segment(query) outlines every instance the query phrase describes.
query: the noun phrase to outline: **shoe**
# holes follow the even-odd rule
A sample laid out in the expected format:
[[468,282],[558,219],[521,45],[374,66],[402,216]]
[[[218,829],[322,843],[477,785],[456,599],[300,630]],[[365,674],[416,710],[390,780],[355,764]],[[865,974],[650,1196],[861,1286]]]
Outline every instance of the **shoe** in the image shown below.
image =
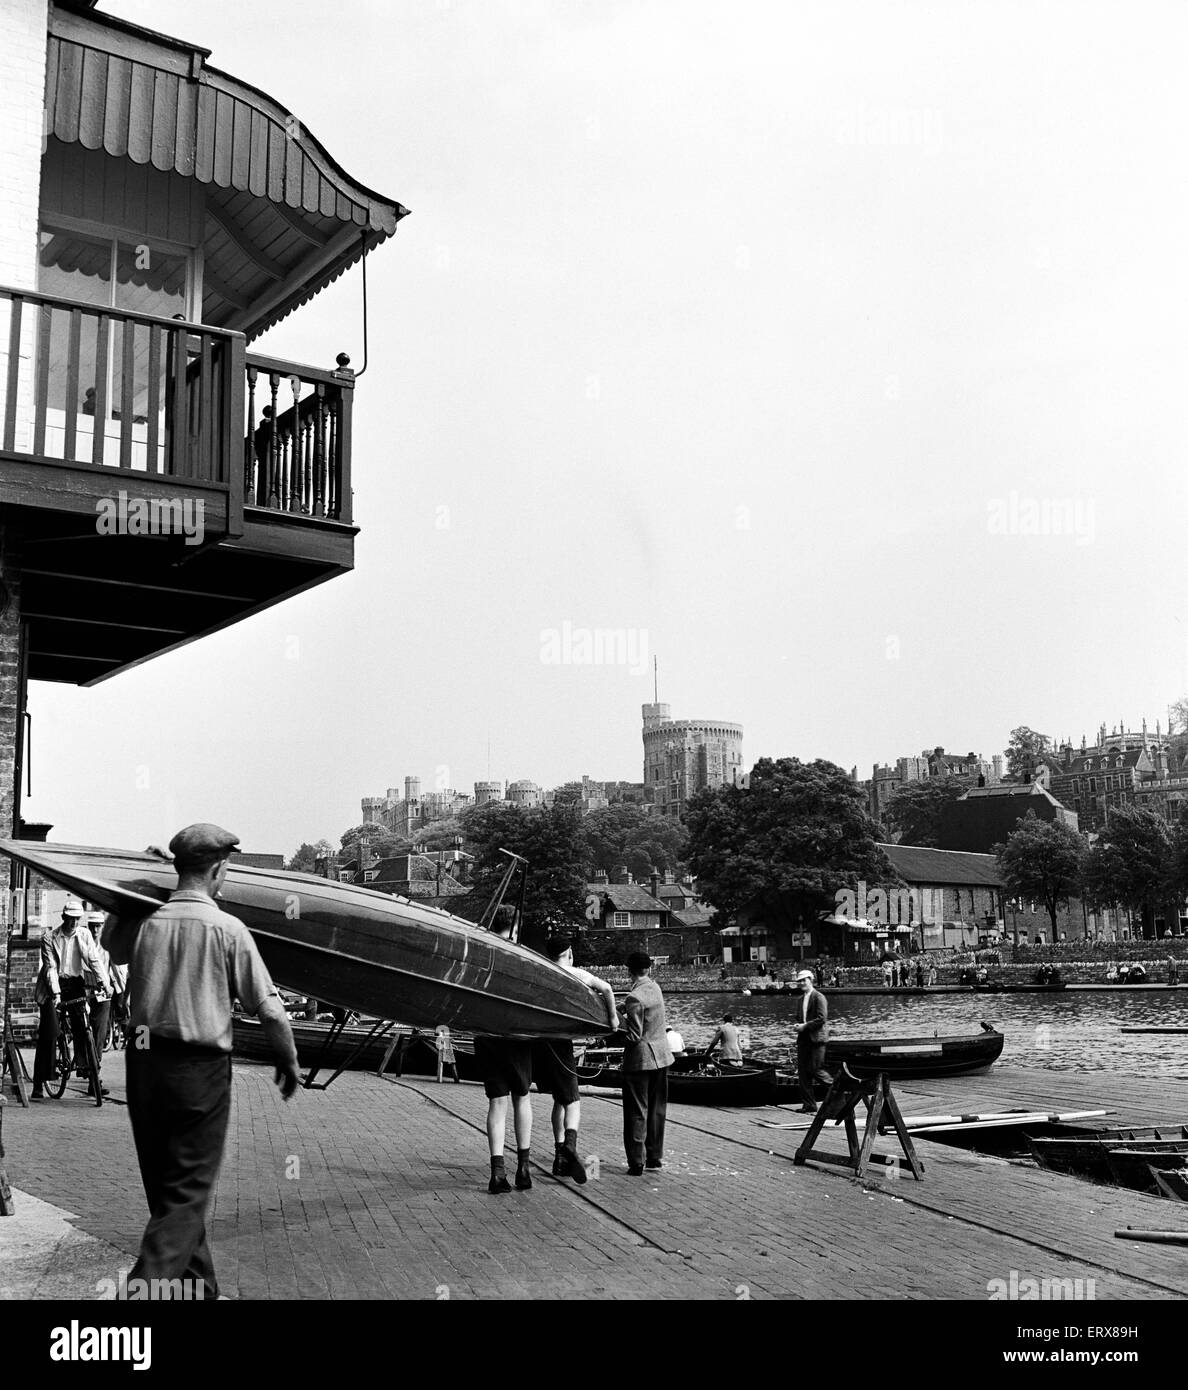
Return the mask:
[[648,1160],[645,1165],[647,1169],[656,1170],[661,1170],[664,1166],[662,1161]]
[[497,1174],[493,1174],[489,1180],[488,1191],[492,1194],[509,1193],[511,1190],[511,1186],[506,1177],[506,1173],[502,1171]]
[[567,1129],[565,1133],[564,1148],[568,1164],[568,1173],[579,1186],[587,1182],[587,1172],[583,1161],[577,1151],[577,1129]]
[[817,1109],[815,1105],[807,1105],[799,1107],[796,1113],[811,1114],[815,1114]]
[[555,1152],[551,1174],[555,1177],[566,1177],[571,1175],[571,1162],[569,1152],[562,1147],[558,1147]]
[[530,1173],[527,1168],[517,1168],[514,1181],[517,1190],[525,1191],[532,1189],[532,1181]]
[[33,1088],[30,1094],[30,1099],[39,1101],[46,1099],[43,1089],[39,1086]]
[[629,1176],[642,1176],[644,1172],[644,1168],[640,1165],[636,1164],[629,1164],[627,1170]]

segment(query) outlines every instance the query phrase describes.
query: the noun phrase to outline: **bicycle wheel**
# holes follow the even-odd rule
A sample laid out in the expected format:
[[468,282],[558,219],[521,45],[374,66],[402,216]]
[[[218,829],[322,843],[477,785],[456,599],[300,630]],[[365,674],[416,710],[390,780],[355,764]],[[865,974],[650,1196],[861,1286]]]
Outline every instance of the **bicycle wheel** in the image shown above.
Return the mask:
[[88,1026],[83,1033],[85,1052],[85,1064],[96,1106],[101,1107],[103,1103],[103,1094],[100,1079],[99,1065],[92,1034]]
[[59,1032],[55,1050],[55,1058],[57,1066],[57,1072],[55,1078],[47,1083],[47,1087],[56,1098],[61,1098],[65,1092],[73,1067],[73,1059],[70,1046],[65,1032]]

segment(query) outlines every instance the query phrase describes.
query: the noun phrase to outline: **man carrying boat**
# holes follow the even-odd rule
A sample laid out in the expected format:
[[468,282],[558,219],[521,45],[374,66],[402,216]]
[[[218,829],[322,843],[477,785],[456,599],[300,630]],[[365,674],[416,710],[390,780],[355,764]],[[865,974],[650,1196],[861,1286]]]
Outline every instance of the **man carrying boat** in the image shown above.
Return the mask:
[[828,1039],[827,1004],[824,996],[814,988],[814,977],[810,970],[801,970],[796,978],[801,994],[797,1008],[797,1021],[794,1026],[797,1040],[797,1057],[798,1079],[802,1100],[801,1113],[815,1113],[817,1107],[813,1093],[812,1084],[814,1079],[831,1086],[833,1078],[824,1070],[825,1046]]
[[[552,1122],[555,1144],[555,1153],[552,1174],[557,1177],[571,1176],[578,1185],[587,1182],[586,1171],[577,1148],[577,1138],[580,1121],[580,1097],[572,1040],[542,1039],[533,1043],[533,1077],[540,1091],[549,1090],[553,1099]],[[606,981],[574,965],[571,941],[564,937],[553,937],[546,943],[545,953],[555,964],[575,976],[603,997],[608,1013],[608,1029],[613,1032],[619,1028],[617,1008],[613,991]]]
[[[487,1130],[490,1161],[489,1193],[497,1195],[510,1192],[505,1163],[506,1122],[509,1095],[512,1101],[514,1130],[517,1148],[516,1189],[531,1190],[530,1155],[532,1116],[529,1092],[532,1081],[532,1044],[528,1040],[475,1035],[475,1057],[482,1070],[484,1089],[488,1099]],[[505,940],[511,939],[515,918],[511,908],[501,904],[496,911],[490,930]]]
[[287,1101],[301,1082],[293,1036],[281,999],[245,925],[215,905],[237,837],[215,825],[200,823],[181,830],[168,846],[178,873],[178,887],[163,906],[143,920],[114,920],[103,936],[113,962],[129,964],[132,1036],[126,1053],[128,1106],[143,1184],[151,1213],[130,1278],[200,1281],[204,1298],[218,1298],[218,1288],[205,1230],[206,1209],[221,1163],[231,1098],[232,1002],[236,997],[247,1012],[257,1015],[277,1057],[276,1081]]

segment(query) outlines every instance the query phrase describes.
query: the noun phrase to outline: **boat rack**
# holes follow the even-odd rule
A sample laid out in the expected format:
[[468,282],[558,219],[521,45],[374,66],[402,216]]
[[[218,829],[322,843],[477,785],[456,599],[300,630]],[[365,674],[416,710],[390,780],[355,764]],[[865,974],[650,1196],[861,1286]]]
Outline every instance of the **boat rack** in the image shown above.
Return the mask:
[[327,1081],[316,1083],[314,1079],[327,1063],[323,1060],[329,1057],[334,1046],[344,1030],[349,1015],[345,1010],[341,1017],[334,1020],[302,1083],[304,1089],[325,1090],[355,1061],[372,1042],[387,1035],[397,1025],[395,1021],[379,1019],[344,1057]]

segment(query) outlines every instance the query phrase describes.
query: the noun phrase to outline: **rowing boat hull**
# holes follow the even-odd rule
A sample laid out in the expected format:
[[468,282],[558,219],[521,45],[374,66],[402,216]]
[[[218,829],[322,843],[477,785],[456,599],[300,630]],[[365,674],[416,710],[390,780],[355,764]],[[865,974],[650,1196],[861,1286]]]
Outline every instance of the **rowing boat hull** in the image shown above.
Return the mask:
[[1168,1170],[1160,1166],[1161,1160],[1157,1160],[1149,1167],[1159,1195],[1175,1200],[1188,1202],[1188,1172]]
[[[723,1068],[718,1072],[697,1071],[699,1058],[689,1056],[678,1058],[668,1070],[668,1100],[673,1103],[706,1106],[752,1107],[774,1104],[776,1089],[776,1067],[770,1064],[760,1065],[746,1064],[739,1068]],[[622,1088],[623,1074],[616,1056],[607,1065],[602,1052],[595,1054],[599,1061],[579,1060],[577,1069],[579,1084],[618,1090]]]
[[858,1077],[884,1072],[892,1079],[934,1078],[972,1074],[988,1070],[1002,1053],[1004,1036],[995,1030],[986,1030],[979,1034],[957,1037],[881,1039],[831,1039],[826,1045],[825,1070],[834,1071],[843,1063]]
[[1188,1170],[1188,1141],[1180,1144],[1155,1144],[1107,1150],[1107,1162],[1111,1180],[1115,1185],[1138,1191],[1158,1194],[1158,1188],[1151,1173],[1151,1166],[1159,1164],[1170,1170]]
[[1137,1150],[1162,1149],[1164,1145],[1188,1144],[1188,1127],[1181,1125],[1090,1130],[1048,1138],[1027,1137],[1028,1146],[1038,1166],[1045,1169],[1103,1183],[1113,1183],[1109,1161],[1109,1151],[1125,1148]]
[[[476,1033],[515,1037],[585,1037],[607,1033],[605,1005],[589,986],[538,954],[443,911],[401,898],[309,875],[237,865],[233,861],[220,894],[220,905],[247,925],[275,982],[345,1009],[430,1029],[440,1024]],[[154,855],[116,850],[0,840],[0,851],[81,897],[121,916],[143,917],[166,900],[178,881],[172,863]]]

